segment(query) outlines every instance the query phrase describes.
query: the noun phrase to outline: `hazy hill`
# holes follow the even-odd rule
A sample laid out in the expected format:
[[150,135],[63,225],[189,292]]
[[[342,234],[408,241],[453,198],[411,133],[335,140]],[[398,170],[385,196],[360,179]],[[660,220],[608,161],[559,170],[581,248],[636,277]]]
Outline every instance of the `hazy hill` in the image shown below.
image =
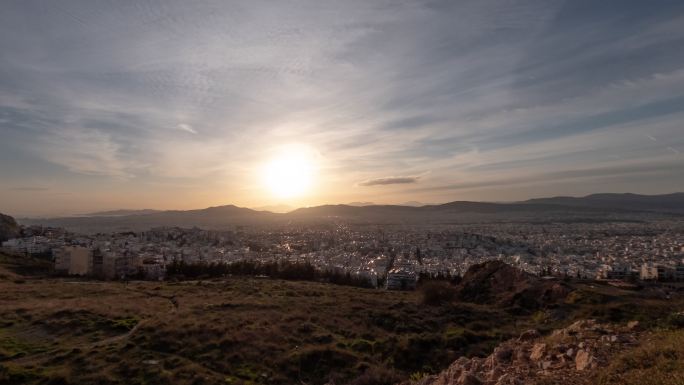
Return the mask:
[[564,205],[562,206],[593,208],[612,209],[653,211],[662,212],[684,213],[684,193],[676,193],[660,195],[643,195],[627,193],[620,194],[616,193],[605,193],[601,194],[594,194],[583,197],[559,197],[532,199],[522,203],[536,205],[543,204]]
[[88,233],[97,232],[124,231],[141,231],[154,227],[167,226],[198,227],[212,229],[226,229],[236,225],[255,225],[269,223],[278,219],[281,214],[277,214],[265,211],[260,211],[229,205],[196,210],[176,210],[162,211],[145,214],[139,214],[112,216],[91,216],[33,219],[21,219],[23,224],[38,224],[52,226],[63,227],[73,231]]
[[160,212],[160,210],[146,209],[135,210],[123,209],[119,209],[121,210],[116,210],[96,212],[92,213],[84,214],[84,216],[115,216],[136,215],[151,214]]
[[581,198],[562,197],[535,199],[523,202],[501,203],[458,201],[435,205],[427,205],[418,207],[401,205],[370,205],[366,206],[344,205],[328,205],[300,208],[287,213],[277,213],[256,210],[229,205],[196,210],[182,210],[160,211],[149,210],[135,211],[121,210],[98,213],[88,216],[41,219],[22,219],[21,224],[38,224],[64,227],[73,231],[90,232],[141,230],[162,226],[198,227],[216,229],[225,229],[237,225],[267,225],[291,223],[314,223],[335,220],[359,223],[382,224],[445,224],[458,223],[559,221],[568,222],[626,220],[639,220],[684,214],[684,193],[657,196],[647,196],[632,194],[596,194]]
[[298,207],[295,207],[283,204],[278,204],[274,205],[269,205],[257,207],[252,207],[253,210],[260,211],[267,211],[275,213],[286,213],[291,211],[297,208]]

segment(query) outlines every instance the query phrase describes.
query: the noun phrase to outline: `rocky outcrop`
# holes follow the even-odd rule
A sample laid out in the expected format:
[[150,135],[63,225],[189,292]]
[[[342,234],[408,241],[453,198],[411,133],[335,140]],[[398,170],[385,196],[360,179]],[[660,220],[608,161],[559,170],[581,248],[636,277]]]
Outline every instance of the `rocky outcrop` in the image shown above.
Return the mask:
[[461,301],[495,305],[505,307],[516,307],[528,310],[533,310],[554,304],[564,299],[571,290],[568,286],[561,282],[553,280],[544,280],[505,263],[500,261],[490,261],[471,266],[463,277],[457,291],[457,298]]
[[447,369],[438,375],[427,377],[411,385],[522,385],[542,383],[547,384],[555,383],[566,385],[583,383],[587,376],[606,363],[620,350],[637,343],[639,335],[634,323],[623,326],[597,323],[593,320],[581,320],[565,328],[558,330],[546,337],[542,337],[535,331],[530,330],[521,334],[519,338],[510,340],[501,344],[486,358],[459,358]]
[[0,213],[0,242],[13,238],[18,237],[20,232],[20,228],[13,217],[6,215]]

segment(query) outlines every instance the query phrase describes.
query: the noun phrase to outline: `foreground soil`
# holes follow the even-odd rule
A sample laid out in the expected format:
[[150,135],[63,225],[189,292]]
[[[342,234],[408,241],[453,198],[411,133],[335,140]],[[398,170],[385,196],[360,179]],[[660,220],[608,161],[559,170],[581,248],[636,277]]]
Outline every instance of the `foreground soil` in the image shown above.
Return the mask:
[[420,372],[437,372],[461,355],[484,355],[498,343],[517,333],[516,320],[504,312],[465,304],[421,305],[418,293],[363,289],[319,283],[242,278],[229,278],[215,281],[171,283],[139,282],[128,283],[9,277],[0,281],[0,383],[146,384],[151,383],[195,384],[206,383],[263,383],[286,384],[297,382],[315,384],[352,382],[365,373],[372,373],[390,383]]
[[312,384],[393,384],[412,379],[417,380],[444,370],[459,357],[486,357],[501,343],[533,328],[545,333],[589,316],[610,322],[639,318],[646,327],[672,311],[673,302],[651,294],[637,294],[608,287],[578,284],[562,305],[523,314],[496,306],[447,301],[434,305],[425,305],[419,292],[396,292],[348,287],[321,283],[233,277],[208,281],[160,282],[105,282],[44,277],[41,262],[29,264],[5,257],[0,262],[0,384]]

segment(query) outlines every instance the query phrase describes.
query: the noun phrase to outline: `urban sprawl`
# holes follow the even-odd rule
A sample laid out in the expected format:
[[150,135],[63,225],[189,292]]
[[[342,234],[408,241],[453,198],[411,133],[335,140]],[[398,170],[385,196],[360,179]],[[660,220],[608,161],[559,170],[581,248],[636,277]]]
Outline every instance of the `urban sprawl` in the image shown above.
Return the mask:
[[379,226],[339,223],[311,226],[302,225],[268,229],[251,228],[239,226],[224,231],[176,228],[156,228],[149,231],[88,235],[70,233],[63,229],[33,226],[23,228],[22,236],[2,243],[4,252],[28,254],[52,259],[55,274],[81,276],[110,280],[138,278],[156,280],[165,279],[169,265],[181,262],[188,265],[219,263],[227,265],[247,261],[258,263],[307,263],[319,271],[343,274],[368,282],[369,286],[393,289],[412,289],[420,276],[461,276],[471,265],[494,259],[501,260],[536,275],[626,281],[672,282],[684,281],[684,223],[676,221],[649,222],[575,223],[546,223],[540,224],[506,223],[453,226]]

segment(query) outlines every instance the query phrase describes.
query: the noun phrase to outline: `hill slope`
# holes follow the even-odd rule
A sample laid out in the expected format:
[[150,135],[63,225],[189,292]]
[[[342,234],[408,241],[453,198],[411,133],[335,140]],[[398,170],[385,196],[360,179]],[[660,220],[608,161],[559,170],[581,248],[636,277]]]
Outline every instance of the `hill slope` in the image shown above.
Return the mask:
[[459,285],[457,298],[462,301],[493,305],[500,307],[516,307],[523,311],[530,311],[551,306],[563,301],[572,289],[566,285],[557,281],[544,280],[499,261],[490,261],[471,266],[464,275]]
[[156,227],[168,226],[197,227],[212,229],[230,229],[236,225],[257,225],[270,223],[278,218],[279,214],[262,211],[257,211],[232,205],[228,205],[196,210],[175,210],[112,216],[108,215],[35,219],[20,219],[23,224],[36,224],[66,228],[72,231],[87,233],[121,231],[141,231]]
[[20,232],[20,228],[19,226],[13,217],[0,213],[0,243],[8,239],[13,238],[18,236]]
[[676,193],[660,195],[643,195],[627,193],[622,194],[612,193],[606,193],[602,194],[594,194],[583,197],[559,197],[532,199],[521,203],[536,205],[544,204],[559,205],[571,207],[611,209],[628,210],[637,210],[661,212],[684,213],[684,193]]
[[599,194],[581,198],[558,197],[538,199],[514,203],[501,203],[458,201],[443,204],[422,206],[384,205],[355,206],[351,205],[326,205],[302,208],[286,213],[276,213],[254,210],[230,205],[183,211],[178,210],[143,212],[112,211],[90,216],[38,219],[21,219],[21,224],[37,224],[64,227],[73,231],[92,232],[142,230],[160,226],[200,227],[212,229],[227,229],[237,225],[276,225],[290,223],[311,223],[335,221],[375,224],[444,224],[463,223],[556,221],[573,222],[627,220],[638,220],[684,215],[684,193],[659,196],[644,196],[632,194]]

